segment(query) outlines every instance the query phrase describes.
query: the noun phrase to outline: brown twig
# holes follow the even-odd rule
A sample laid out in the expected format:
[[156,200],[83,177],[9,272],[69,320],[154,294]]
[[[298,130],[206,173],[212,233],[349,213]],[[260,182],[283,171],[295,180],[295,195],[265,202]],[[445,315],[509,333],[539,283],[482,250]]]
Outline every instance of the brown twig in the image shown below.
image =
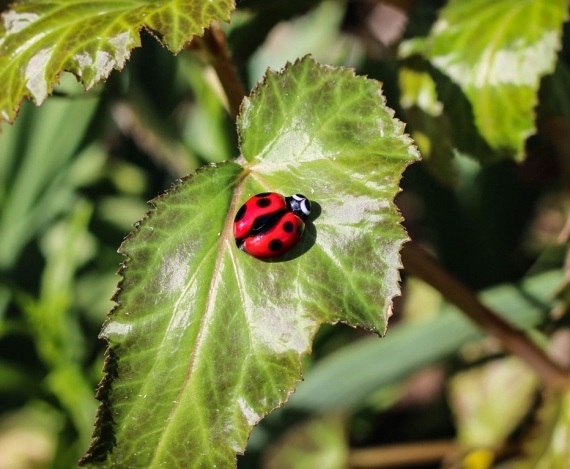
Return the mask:
[[545,384],[553,388],[560,388],[569,384],[569,373],[552,360],[533,342],[522,332],[515,328],[496,313],[481,303],[475,294],[463,284],[444,270],[435,259],[414,243],[410,242],[406,244],[402,250],[402,259],[405,269],[429,284],[465,313],[472,320],[486,331],[500,340],[504,348],[523,359],[542,379]]
[[452,441],[433,441],[417,443],[392,445],[391,446],[359,449],[351,450],[348,462],[348,466],[353,469],[376,468],[389,468],[431,463],[439,462],[447,456],[457,449],[457,443]]
[[220,26],[214,23],[211,27],[205,30],[203,37],[197,38],[189,44],[188,50],[201,53],[202,58],[214,68],[228,101],[229,112],[234,119],[237,117],[241,103],[245,95],[244,87],[238,75],[235,65],[230,56],[227,49],[225,35]]

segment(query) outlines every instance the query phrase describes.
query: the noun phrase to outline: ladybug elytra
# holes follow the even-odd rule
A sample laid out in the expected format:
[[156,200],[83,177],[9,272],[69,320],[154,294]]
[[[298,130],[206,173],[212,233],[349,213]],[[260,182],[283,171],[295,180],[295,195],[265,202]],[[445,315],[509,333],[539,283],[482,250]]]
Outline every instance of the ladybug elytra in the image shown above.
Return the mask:
[[300,194],[295,194],[289,197],[273,192],[265,192],[252,197],[237,211],[234,222],[234,235],[237,247],[256,258],[263,259],[278,257],[292,249],[301,239],[305,227],[304,220],[309,216],[311,208],[310,201],[304,196]]

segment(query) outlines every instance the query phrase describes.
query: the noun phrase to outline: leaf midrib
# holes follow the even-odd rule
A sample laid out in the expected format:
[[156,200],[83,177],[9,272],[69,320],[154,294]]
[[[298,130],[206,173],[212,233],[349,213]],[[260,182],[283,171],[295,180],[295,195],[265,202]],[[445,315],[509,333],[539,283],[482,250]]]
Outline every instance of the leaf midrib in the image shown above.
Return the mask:
[[[209,286],[205,303],[203,307],[204,314],[202,316],[192,351],[190,356],[187,374],[180,388],[177,398],[174,402],[164,427],[160,434],[154,450],[152,454],[152,458],[149,464],[149,468],[155,467],[155,462],[160,463],[157,459],[162,452],[162,447],[167,441],[166,435],[168,434],[170,426],[179,407],[182,400],[181,398],[185,393],[190,385],[195,363],[203,341],[204,332],[207,328],[211,314],[216,311],[213,306],[214,302],[215,294],[218,290],[220,279],[219,273],[226,250],[231,245],[231,241],[233,234],[233,215],[236,211],[237,204],[243,189],[245,179],[249,171],[242,171],[238,181],[233,190],[233,194],[224,225],[218,242],[213,244],[212,249],[219,245],[218,253],[216,257],[210,277],[211,281]],[[193,277],[198,273],[200,267],[197,267]],[[200,420],[203,414],[198,412]],[[204,428],[203,421],[201,427]]]

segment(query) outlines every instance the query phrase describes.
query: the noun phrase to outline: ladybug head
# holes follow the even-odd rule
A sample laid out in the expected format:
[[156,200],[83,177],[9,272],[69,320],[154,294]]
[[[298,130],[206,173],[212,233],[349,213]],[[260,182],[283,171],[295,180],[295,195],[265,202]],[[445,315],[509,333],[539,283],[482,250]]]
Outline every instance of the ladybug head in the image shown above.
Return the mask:
[[304,220],[308,217],[311,211],[311,205],[309,200],[303,195],[299,194],[295,194],[289,197],[286,197],[286,201],[292,212]]

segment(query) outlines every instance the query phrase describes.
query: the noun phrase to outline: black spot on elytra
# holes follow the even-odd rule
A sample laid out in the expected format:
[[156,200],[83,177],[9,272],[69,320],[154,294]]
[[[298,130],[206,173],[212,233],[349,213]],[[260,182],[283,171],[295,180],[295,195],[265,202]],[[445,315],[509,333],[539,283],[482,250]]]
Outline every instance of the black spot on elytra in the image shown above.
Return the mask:
[[268,207],[271,203],[271,199],[267,198],[262,198],[258,200],[257,201],[256,203],[258,207],[263,208]]
[[235,218],[234,223],[239,221],[244,217],[246,210],[246,204],[242,205],[236,214]]
[[292,233],[294,230],[294,224],[290,221],[288,221],[283,224],[283,230],[288,233]]
[[282,217],[287,211],[282,210],[277,212],[264,215],[260,216],[255,219],[249,232],[247,236],[251,236],[259,234],[269,230],[277,224]]
[[251,229],[250,234],[256,234],[263,231],[267,230],[271,225],[274,215],[272,214],[268,214],[261,216],[257,217],[254,222]]
[[281,250],[283,246],[283,242],[281,240],[277,239],[273,239],[269,244],[269,250],[273,252],[276,252]]

